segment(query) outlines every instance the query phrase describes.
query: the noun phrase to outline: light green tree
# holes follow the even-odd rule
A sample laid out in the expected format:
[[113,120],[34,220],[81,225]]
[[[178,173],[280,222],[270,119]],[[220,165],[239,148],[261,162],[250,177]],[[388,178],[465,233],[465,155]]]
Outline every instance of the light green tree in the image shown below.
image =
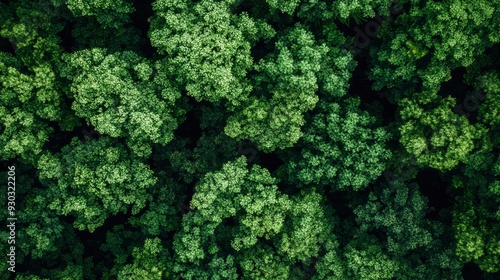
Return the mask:
[[[221,279],[237,279],[236,267],[240,269],[242,278],[276,277],[283,280],[289,277],[293,265],[307,260],[318,255],[321,245],[329,236],[330,228],[322,206],[322,199],[320,195],[311,190],[290,198],[277,190],[277,180],[271,177],[267,170],[256,165],[247,170],[245,157],[241,157],[224,165],[218,172],[209,172],[197,185],[191,203],[192,211],[183,216],[182,230],[177,233],[174,240],[175,257],[178,261],[174,270],[187,279],[221,277]],[[221,265],[220,270],[216,270],[216,264]]]
[[82,143],[74,137],[71,143],[63,148],[60,154],[53,155],[47,152],[41,156],[37,166],[41,182],[48,187],[53,198],[48,207],[60,215],[71,215],[75,217],[74,227],[80,230],[87,229],[91,232],[102,225],[108,216],[119,212],[126,213],[131,207],[131,213],[136,214],[145,207],[148,196],[147,190],[157,182],[150,168],[138,158],[129,152],[125,146],[114,142],[110,138],[106,137],[101,139]]
[[235,0],[220,1],[204,0],[200,1],[182,0],[158,0],[153,3],[155,15],[151,19],[151,29],[149,33],[152,45],[157,48],[160,54],[164,54],[166,58],[160,61],[168,70],[168,78],[173,80],[186,89],[188,94],[198,101],[205,100],[212,102],[228,101],[234,104],[238,104],[247,97],[252,88],[249,83],[247,76],[253,65],[250,49],[257,39],[261,37],[271,37],[274,32],[271,27],[262,22],[257,22],[244,13],[238,15],[232,14],[230,8]]
[[182,104],[180,91],[172,86],[166,81],[155,75],[157,70],[154,64],[132,52],[127,51],[120,53],[109,53],[104,49],[94,49],[81,51],[65,56],[66,66],[62,68],[62,75],[71,81],[71,93],[74,100],[72,107],[77,116],[84,118],[100,133],[116,138],[125,138],[128,146],[139,156],[148,157],[151,153],[151,144],[156,143],[165,145],[173,139],[173,131],[184,115],[185,111]]
[[486,131],[484,126],[480,125],[471,125],[465,117],[454,113],[452,108],[455,104],[454,99],[450,97],[439,99],[436,96],[433,102],[427,105],[408,99],[401,100],[399,114],[401,118],[401,124],[398,129],[400,133],[400,142],[407,152],[413,155],[419,165],[432,167],[443,171],[450,170],[465,160],[467,155],[475,148],[475,140],[480,138]]

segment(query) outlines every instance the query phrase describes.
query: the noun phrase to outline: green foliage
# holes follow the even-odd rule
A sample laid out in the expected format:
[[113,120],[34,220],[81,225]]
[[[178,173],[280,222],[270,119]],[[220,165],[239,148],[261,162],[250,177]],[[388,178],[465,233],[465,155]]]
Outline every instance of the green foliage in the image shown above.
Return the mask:
[[[276,186],[277,180],[272,178],[267,170],[255,165],[248,170],[243,156],[235,161],[225,164],[220,171],[208,173],[197,185],[191,204],[193,211],[183,216],[183,227],[174,240],[174,247],[178,263],[175,269],[188,279],[195,277],[214,277],[213,265],[214,257],[225,256],[232,266],[240,266],[244,278],[263,278],[276,277],[286,280],[290,272],[290,265],[298,261],[304,261],[319,254],[320,245],[328,238],[328,231],[331,230],[322,208],[321,196],[313,191],[304,192],[290,199],[287,195],[280,194]],[[262,244],[260,240],[269,240],[274,246],[270,247]],[[231,254],[224,253],[229,246]],[[238,261],[233,263],[233,259]]]
[[194,97],[198,101],[205,100],[213,102],[226,100],[238,105],[252,89],[245,74],[251,69],[253,63],[250,51],[251,43],[261,36],[271,37],[273,33],[272,28],[262,23],[257,22],[244,13],[237,15],[231,14],[230,9],[231,1],[219,1],[205,0],[193,2],[189,0],[174,1],[170,0],[158,0],[153,3],[155,15],[151,20],[151,29],[149,33],[152,45],[158,48],[159,52],[167,56],[161,61],[168,70],[168,77],[186,88],[189,95]]
[[77,17],[95,17],[100,24],[105,28],[120,28],[122,24],[128,20],[128,15],[135,10],[132,5],[132,1],[127,0],[113,1],[93,0],[89,1],[67,0],[64,2],[73,15]]
[[500,218],[500,157],[493,155],[488,151],[475,153],[467,162],[467,164],[463,169],[463,173],[455,177],[455,187],[464,188],[463,193],[457,199],[453,214],[453,227],[457,244],[456,252],[459,258],[464,262],[471,261],[477,263],[482,270],[489,272],[498,272],[500,261],[499,240],[500,230],[499,224]]
[[[346,267],[341,257],[341,253],[340,248],[335,248],[339,245],[334,243],[334,249],[331,249],[325,253],[319,261],[315,265],[316,272],[312,279],[314,280],[333,279],[348,279],[346,275]],[[327,244],[332,242],[330,239]]]
[[[248,98],[242,107],[233,115],[229,117],[225,132],[231,137],[239,139],[250,139],[256,142],[261,150],[269,152],[290,147],[295,144],[302,135],[301,128],[305,124],[304,114],[314,108],[318,100],[316,93],[318,89],[318,77],[323,83],[325,91],[334,92],[332,87],[341,86],[342,80],[334,74],[342,75],[336,71],[326,70],[331,65],[323,64],[321,60],[326,59],[329,49],[326,45],[316,43],[312,33],[300,25],[296,25],[280,36],[275,46],[275,51],[264,58],[254,67],[257,72],[255,80],[257,94]],[[336,95],[342,96],[343,92],[339,90]],[[336,61],[340,64],[346,61]],[[327,73],[320,74],[322,70]]]
[[125,137],[128,145],[138,156],[148,157],[151,153],[150,143],[166,144],[174,138],[173,131],[177,126],[178,120],[184,113],[183,109],[175,106],[180,104],[175,102],[180,98],[180,92],[166,82],[157,79],[154,74],[156,70],[153,64],[132,52],[128,52],[109,54],[103,49],[92,49],[77,52],[66,57],[67,67],[62,69],[63,76],[72,80],[71,90],[74,100],[72,107],[78,116],[85,118],[99,133],[106,134],[112,137]]
[[346,246],[344,254],[346,261],[347,275],[354,279],[392,279],[397,268],[397,263],[388,256],[383,250],[374,237],[366,235],[361,235],[354,239]]
[[[174,0],[136,1],[20,0],[0,2],[0,180],[9,188],[0,194],[0,200],[10,202],[12,214],[2,210],[0,218],[16,217],[16,275],[3,273],[1,279],[269,279],[383,279],[424,280],[480,278],[466,263],[475,263],[485,279],[498,279],[500,264],[500,77],[498,71],[500,44],[500,1],[432,0],[364,0],[308,1]],[[353,41],[370,43],[369,53],[346,50]],[[8,241],[12,232],[3,230],[0,239]],[[0,249],[8,253],[12,244],[2,242]],[[10,264],[3,261],[0,269],[7,270]]]
[[483,127],[479,125],[475,126],[471,125],[465,118],[453,112],[454,101],[453,98],[448,97],[435,102],[434,108],[428,109],[414,101],[406,99],[401,100],[400,104],[401,108],[400,113],[402,125],[399,128],[401,136],[399,140],[408,153],[413,154],[418,164],[438,169],[444,171],[452,169],[459,163],[464,161],[469,153],[475,148],[474,140],[480,138],[485,131]]
[[143,248],[134,248],[132,253],[134,260],[132,264],[125,265],[118,275],[118,279],[122,280],[129,279],[139,280],[140,279],[157,279],[161,280],[169,277],[168,263],[169,264],[168,254],[161,244],[161,241],[158,237],[153,239],[146,239]]
[[6,15],[5,21],[1,22],[0,35],[10,41],[18,57],[22,59],[23,63],[34,66],[42,61],[47,61],[60,59],[61,49],[59,45],[60,40],[57,35],[64,27],[63,19],[66,15],[65,11],[60,9],[49,1],[30,1],[24,0],[8,6],[5,13]]
[[61,153],[55,155],[47,154],[42,155],[38,163],[39,176],[42,183],[49,188],[53,199],[48,206],[60,215],[66,215],[70,214],[76,217],[74,226],[81,230],[87,229],[91,232],[102,225],[108,216],[119,212],[126,213],[132,205],[132,214],[136,214],[145,206],[148,188],[156,183],[156,179],[149,167],[136,157],[132,155],[123,145],[113,144],[110,138],[104,138],[94,141],[87,141],[83,143],[74,138],[70,144],[62,149]]
[[404,254],[419,247],[426,247],[432,242],[433,237],[429,231],[430,223],[424,217],[426,213],[427,205],[427,201],[418,191],[418,187],[415,183],[408,186],[399,183],[393,187],[395,191],[389,188],[383,189],[381,193],[377,196],[370,192],[368,203],[358,208],[354,211],[357,216],[356,221],[361,225],[360,230],[376,229],[383,230],[387,235],[387,250],[393,254]]
[[61,57],[61,48],[57,34],[63,27],[61,21],[51,17],[55,9],[51,4],[34,2],[24,1],[20,1],[6,11],[7,17],[0,27],[0,35],[9,40],[16,54],[0,52],[0,126],[2,133],[0,137],[1,148],[0,157],[5,160],[20,155],[25,161],[35,162],[49,136],[53,131],[52,122],[57,122],[62,129],[71,130],[79,122],[69,110],[62,89],[62,84],[55,65]]
[[[398,279],[458,279],[461,273],[459,261],[453,254],[452,247],[442,242],[451,232],[445,232],[445,224],[427,219],[426,216],[430,210],[426,198],[420,193],[418,185],[414,183],[408,184],[400,182],[394,182],[389,186],[383,184],[370,193],[367,202],[355,208],[356,221],[360,226],[360,230],[366,232],[374,232],[382,236],[383,246],[397,263],[397,270],[394,275]],[[424,257],[428,262],[423,262]]]
[[[240,157],[236,162],[225,164],[220,172],[207,174],[203,180],[197,185],[197,190],[191,202],[191,208],[197,211],[188,214],[183,220],[183,231],[195,233],[190,235],[182,234],[176,239],[175,248],[181,262],[192,261],[204,258],[204,253],[201,246],[210,240],[211,234],[222,221],[238,213],[241,222],[233,233],[234,237],[231,241],[231,246],[238,251],[254,245],[259,237],[270,238],[281,230],[285,217],[283,212],[289,210],[291,206],[288,198],[278,193],[275,184],[277,180],[271,177],[268,171],[257,166],[253,167],[250,173],[246,168],[245,157]],[[203,226],[203,230],[198,227]]]
[[496,31],[500,23],[498,17],[494,16],[496,1],[481,1],[472,3],[468,1],[461,0],[457,1],[429,1],[421,5],[413,5],[409,13],[400,15],[394,23],[388,28],[383,29],[379,36],[383,42],[381,46],[372,48],[370,52],[374,64],[370,72],[370,77],[374,82],[374,89],[379,90],[386,86],[391,92],[390,100],[395,100],[412,95],[416,92],[438,92],[441,84],[451,78],[451,71],[459,67],[467,67],[473,64],[476,55],[500,40]]
[[313,116],[302,140],[301,145],[302,149],[300,158],[289,162],[288,173],[291,179],[305,184],[328,185],[335,190],[350,188],[358,190],[364,187],[381,175],[386,166],[386,161],[391,157],[391,153],[384,144],[390,136],[383,127],[375,127],[375,118],[366,112],[359,109],[360,99],[347,99],[344,103],[331,103],[319,102],[318,113]]
[[[337,20],[344,24],[349,25],[351,24],[350,20],[353,19],[357,25],[361,24],[369,19],[374,17],[377,13],[385,16],[389,15],[390,7],[395,1],[389,0],[362,0],[354,1],[344,0],[330,1],[311,0],[302,2],[297,13],[300,18],[307,21],[315,21],[320,20],[327,24],[332,21]],[[404,0],[402,1],[397,1],[397,3],[403,4],[408,1]],[[399,10],[398,6],[394,6],[394,10]]]
[[457,254],[462,261],[473,261],[478,264],[481,269],[488,272],[499,272],[500,254],[498,248],[500,240],[498,238],[500,228],[498,225],[498,219],[496,216],[496,222],[492,224],[490,220],[494,214],[490,213],[487,208],[481,205],[485,202],[473,197],[472,193],[468,192],[460,197],[460,202],[457,207],[454,217],[454,228],[456,233],[457,245]]
[[277,0],[266,0],[266,1],[271,8],[287,14],[292,15],[297,7],[299,6],[300,0],[296,0],[288,1],[285,3],[282,2]]
[[500,125],[500,108],[497,106],[500,102],[500,77],[498,72],[494,72],[490,71],[481,77],[480,83],[477,85],[480,89],[483,94],[486,95],[486,100],[481,105],[478,118],[484,123],[493,129],[494,129]]
[[280,253],[285,257],[295,259],[304,262],[312,257],[316,257],[319,253],[321,245],[325,242],[330,239],[330,234],[332,230],[332,224],[327,218],[325,211],[322,207],[322,196],[314,190],[303,191],[298,195],[292,197],[293,208],[290,211],[288,218],[283,227],[283,234],[279,242]]

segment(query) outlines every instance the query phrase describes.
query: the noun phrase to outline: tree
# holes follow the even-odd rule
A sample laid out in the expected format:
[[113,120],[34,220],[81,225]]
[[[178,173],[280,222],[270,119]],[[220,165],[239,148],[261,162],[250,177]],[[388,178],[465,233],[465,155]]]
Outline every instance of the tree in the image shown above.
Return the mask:
[[143,248],[134,248],[132,253],[134,260],[132,264],[125,265],[118,275],[118,279],[164,279],[169,277],[169,255],[167,250],[161,245],[161,241],[158,237],[153,239],[145,239]]
[[[341,68],[337,71],[327,70],[331,65],[321,62],[328,56],[330,49],[324,44],[318,44],[315,40],[313,34],[303,26],[298,24],[282,33],[275,45],[275,51],[259,61],[255,68],[257,72],[255,79],[255,94],[248,98],[243,104],[229,119],[224,132],[231,137],[238,139],[249,139],[255,142],[261,150],[268,152],[293,146],[302,135],[301,128],[305,123],[304,114],[313,109],[318,101],[318,80],[322,81],[322,89],[337,96],[341,96],[346,93],[338,89],[332,90],[337,86],[342,87],[343,79],[339,77],[345,69]],[[330,51],[339,57],[343,54]],[[342,66],[348,67],[341,62],[337,62]]]
[[[84,257],[84,245],[77,236],[72,226],[63,218],[46,206],[52,201],[51,193],[39,183],[36,177],[36,169],[29,164],[15,163],[15,169],[14,180],[7,180],[7,172],[1,172],[0,177],[3,181],[16,182],[8,185],[15,188],[15,199],[11,215],[5,210],[1,217],[5,220],[15,217],[15,238],[9,245],[6,241],[2,246],[2,250],[9,252],[10,246],[15,246],[16,269],[16,277],[20,279],[49,279],[54,276],[63,279],[76,279],[72,277],[93,279],[92,272],[92,258]],[[5,241],[9,240],[9,231],[2,231],[0,235]],[[7,199],[7,191],[0,195],[4,201],[12,201]],[[29,270],[22,269],[29,266]]]
[[369,76],[374,83],[373,89],[380,90],[385,87],[391,101],[396,101],[405,97],[413,96],[418,93],[418,99],[425,100],[429,94],[438,92],[442,83],[451,79],[451,71],[459,67],[468,67],[472,65],[476,56],[483,53],[487,47],[499,42],[500,38],[496,32],[500,23],[494,13],[497,1],[471,3],[467,1],[428,1],[424,4],[418,5],[416,1],[411,1],[412,7],[411,12],[400,15],[388,28],[383,28],[380,33],[381,45],[370,49],[370,55],[372,59],[372,65]]
[[464,117],[454,113],[451,108],[454,106],[454,99],[450,97],[441,99],[436,98],[434,102],[426,106],[412,100],[404,99],[400,101],[400,108],[401,124],[398,128],[400,132],[400,142],[407,152],[414,156],[418,164],[438,169],[444,171],[450,170],[465,160],[467,155],[476,147],[474,140],[480,138],[482,134],[486,132],[484,126],[478,125],[473,126]]
[[78,118],[72,114],[66,100],[56,66],[60,58],[62,49],[59,45],[60,41],[56,34],[64,28],[60,20],[53,18],[51,5],[43,4],[37,7],[35,2],[19,1],[7,10],[8,16],[0,27],[0,35],[9,40],[14,50],[14,54],[0,52],[0,126],[2,133],[0,137],[1,148],[0,157],[5,160],[19,156],[26,161],[34,163],[41,152],[50,135],[54,130],[54,124],[58,124],[62,130],[71,130],[78,122]]
[[500,213],[499,209],[500,199],[500,157],[492,154],[490,148],[483,151],[479,151],[471,155],[468,159],[465,166],[460,169],[461,173],[455,176],[453,181],[454,187],[463,189],[463,193],[457,197],[457,202],[454,208],[453,215],[453,227],[457,244],[456,253],[460,260],[467,262],[472,261],[479,265],[482,270],[490,273],[499,271],[500,257],[500,252],[498,252],[500,228],[497,223],[500,219]]
[[156,179],[149,167],[138,158],[130,153],[124,146],[118,143],[113,143],[109,137],[83,143],[74,138],[71,143],[63,148],[61,153],[54,155],[47,153],[41,156],[37,166],[41,182],[48,187],[53,198],[48,207],[60,215],[73,215],[76,219],[73,226],[81,230],[87,229],[91,232],[102,225],[108,216],[120,212],[125,213],[129,211],[129,205],[132,209],[131,213],[136,214],[145,207],[148,189],[156,183]]
[[[500,109],[498,105],[500,100],[500,76],[498,72],[494,71],[488,71],[482,75],[477,86],[480,90],[486,97],[483,104],[481,102],[478,119],[488,127],[489,127],[493,135],[495,135],[499,132],[497,128],[500,123]],[[496,137],[494,137],[495,143],[497,144],[499,143],[496,139]],[[471,109],[477,106],[479,104],[474,104]],[[471,102],[475,102],[473,98],[471,98]],[[480,102],[479,101],[476,97],[476,102]]]
[[274,32],[271,27],[261,22],[256,22],[245,13],[237,15],[231,13],[230,7],[235,1],[230,0],[218,2],[208,0],[196,1],[184,0],[180,1],[164,0],[158,0],[153,3],[155,14],[151,21],[151,30],[149,34],[153,46],[157,48],[160,54],[164,54],[166,58],[161,61],[168,70],[168,78],[175,81],[187,90],[188,94],[198,101],[204,100],[212,102],[227,101],[233,104],[238,104],[247,97],[251,89],[249,82],[246,75],[251,69],[253,62],[250,49],[257,39],[263,37],[271,37]]
[[431,220],[426,217],[430,210],[427,202],[427,198],[420,193],[418,184],[397,181],[390,185],[382,184],[377,186],[369,195],[366,203],[358,205],[354,210],[359,228],[362,232],[372,233],[376,236],[381,236],[381,246],[386,249],[387,253],[396,263],[396,269],[393,276],[398,279],[461,279],[460,263],[453,252],[453,247],[443,241],[451,238],[452,232],[442,222]]
[[300,156],[291,159],[287,168],[287,173],[291,180],[304,184],[325,185],[329,186],[334,190],[342,190],[348,188],[358,190],[365,187],[371,182],[381,175],[386,166],[386,161],[391,158],[391,153],[384,144],[390,136],[383,127],[374,127],[375,119],[366,112],[359,109],[360,99],[350,98],[341,103],[332,103],[320,102],[317,113],[313,115],[309,125],[305,128],[305,135],[300,144],[301,149]]
[[347,275],[353,279],[392,279],[397,269],[397,263],[389,256],[384,251],[381,245],[376,240],[376,238],[362,233],[360,236],[353,239],[346,247],[344,253],[347,269]]
[[92,49],[78,52],[65,56],[66,67],[62,67],[62,75],[72,81],[71,92],[74,99],[72,108],[78,116],[86,119],[89,125],[94,126],[99,133],[115,137],[126,138],[127,144],[137,156],[148,157],[151,153],[151,144],[156,143],[164,145],[170,142],[174,138],[173,131],[182,119],[187,108],[183,105],[180,92],[167,81],[161,80],[156,74],[157,68],[149,61],[131,52],[127,51],[120,53],[109,53],[104,49]]

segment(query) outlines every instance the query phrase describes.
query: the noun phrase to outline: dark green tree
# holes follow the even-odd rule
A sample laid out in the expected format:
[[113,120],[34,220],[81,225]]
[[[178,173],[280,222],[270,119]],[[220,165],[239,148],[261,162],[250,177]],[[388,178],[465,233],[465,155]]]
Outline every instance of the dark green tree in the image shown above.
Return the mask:
[[386,163],[391,157],[391,153],[386,146],[386,142],[391,135],[382,127],[377,127],[375,118],[359,108],[360,100],[356,98],[351,98],[339,103],[333,103],[319,102],[318,113],[313,115],[309,125],[305,128],[305,134],[299,145],[301,146],[300,156],[295,156],[288,162],[287,173],[291,180],[304,184],[325,185],[329,186],[334,190],[341,190],[349,188],[356,190],[363,188],[380,176],[386,167]]

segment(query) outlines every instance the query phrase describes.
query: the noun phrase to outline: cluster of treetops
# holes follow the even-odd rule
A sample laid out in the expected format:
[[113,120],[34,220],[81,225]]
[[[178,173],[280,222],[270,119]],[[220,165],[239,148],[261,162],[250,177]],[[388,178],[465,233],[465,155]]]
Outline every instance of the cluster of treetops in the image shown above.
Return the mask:
[[[6,190],[8,165],[16,167],[16,274],[7,272],[7,261],[0,261],[1,278],[25,280],[60,279],[314,279],[499,279],[500,263],[500,9],[500,0],[399,0],[401,14],[390,14],[392,0],[161,0],[149,1],[115,0],[1,0],[0,5],[0,140],[1,180]],[[344,46],[356,45],[354,28],[378,16],[383,19],[370,45],[355,53]],[[8,230],[2,230],[0,250],[7,254]],[[0,192],[2,206],[7,200],[7,190]],[[5,222],[8,211],[1,210],[0,216]]]

